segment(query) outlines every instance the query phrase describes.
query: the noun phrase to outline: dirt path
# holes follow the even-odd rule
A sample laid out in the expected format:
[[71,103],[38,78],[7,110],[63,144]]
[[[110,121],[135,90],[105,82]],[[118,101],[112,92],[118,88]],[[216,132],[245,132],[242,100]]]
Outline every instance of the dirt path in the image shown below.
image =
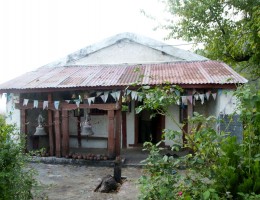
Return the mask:
[[[32,166],[39,172],[37,178],[44,186],[42,193],[45,195],[47,195],[49,200],[71,200],[69,199],[78,200],[84,200],[88,199],[92,200],[134,200],[138,198],[138,194],[137,181],[142,173],[142,169],[138,168],[122,168],[122,176],[126,176],[127,180],[121,187],[118,193],[108,193],[110,194],[95,192],[93,191],[104,176],[109,174],[113,175],[113,168],[105,167],[99,167],[64,165],[57,165],[37,163],[33,163]],[[38,197],[37,199],[42,199]]]

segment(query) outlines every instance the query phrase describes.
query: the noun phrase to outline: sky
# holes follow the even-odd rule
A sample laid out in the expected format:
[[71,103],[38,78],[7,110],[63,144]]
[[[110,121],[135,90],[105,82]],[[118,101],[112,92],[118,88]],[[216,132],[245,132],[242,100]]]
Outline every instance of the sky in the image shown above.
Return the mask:
[[[153,31],[159,22],[168,17],[165,7],[159,0],[0,0],[0,70],[0,84],[27,72],[35,69],[65,56],[77,50],[116,34],[124,32],[131,32],[146,36],[161,41],[167,36],[167,32],[164,30]],[[185,42],[172,40],[164,42],[176,45],[181,48],[187,48],[187,45],[181,46]],[[156,19],[155,21],[148,18],[142,14],[141,10],[145,10],[149,14],[153,15]],[[0,113],[5,103],[5,98],[0,99]]]

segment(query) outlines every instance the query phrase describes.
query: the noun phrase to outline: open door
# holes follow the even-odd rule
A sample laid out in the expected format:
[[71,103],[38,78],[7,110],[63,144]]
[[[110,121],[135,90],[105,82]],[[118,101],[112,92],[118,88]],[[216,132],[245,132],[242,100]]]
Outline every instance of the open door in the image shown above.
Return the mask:
[[142,144],[145,142],[149,141],[155,144],[161,140],[163,130],[165,127],[165,116],[159,115],[159,114],[152,118],[150,118],[151,112],[150,112],[147,110],[143,110],[142,112],[137,115],[136,114],[137,119],[137,123],[135,125],[139,127],[136,130],[139,132],[136,134],[137,138],[137,142],[138,144]]

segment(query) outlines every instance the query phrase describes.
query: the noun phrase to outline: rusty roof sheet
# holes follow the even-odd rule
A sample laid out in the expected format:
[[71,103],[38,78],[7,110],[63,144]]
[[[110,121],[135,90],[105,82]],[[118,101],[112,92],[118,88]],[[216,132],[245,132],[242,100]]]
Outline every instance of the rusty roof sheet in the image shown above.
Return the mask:
[[241,76],[223,62],[213,61],[194,61],[192,62],[175,62],[171,63],[149,64],[121,65],[109,65],[87,66],[74,66],[52,67],[42,67],[0,85],[0,90],[24,89],[57,88],[95,87],[100,87],[98,86],[107,87],[126,86],[135,83],[147,85],[153,85],[162,84],[168,82],[172,84],[192,85],[193,84],[224,84],[245,83],[248,81]]

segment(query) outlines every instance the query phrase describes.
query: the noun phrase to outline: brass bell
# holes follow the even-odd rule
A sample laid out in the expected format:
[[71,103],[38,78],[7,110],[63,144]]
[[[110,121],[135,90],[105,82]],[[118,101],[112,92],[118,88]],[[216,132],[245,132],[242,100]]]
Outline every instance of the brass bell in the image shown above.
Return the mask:
[[39,136],[44,136],[48,134],[45,132],[43,125],[42,127],[43,122],[43,118],[41,114],[39,114],[38,119],[38,126],[36,128],[36,133],[35,131],[34,135]]
[[81,135],[94,135],[94,133],[92,129],[92,127],[90,123],[90,118],[89,116],[85,117],[88,118],[83,122],[81,124]]

